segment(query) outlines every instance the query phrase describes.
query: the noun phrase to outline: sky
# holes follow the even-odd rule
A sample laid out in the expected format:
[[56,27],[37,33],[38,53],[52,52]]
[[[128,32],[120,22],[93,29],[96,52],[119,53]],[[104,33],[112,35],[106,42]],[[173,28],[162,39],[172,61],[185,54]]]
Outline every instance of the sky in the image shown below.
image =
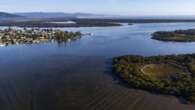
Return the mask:
[[70,13],[79,12],[91,13],[100,14],[119,15],[136,16],[158,15],[162,16],[179,15],[195,15],[195,0],[0,0],[0,11],[3,12],[66,12]]

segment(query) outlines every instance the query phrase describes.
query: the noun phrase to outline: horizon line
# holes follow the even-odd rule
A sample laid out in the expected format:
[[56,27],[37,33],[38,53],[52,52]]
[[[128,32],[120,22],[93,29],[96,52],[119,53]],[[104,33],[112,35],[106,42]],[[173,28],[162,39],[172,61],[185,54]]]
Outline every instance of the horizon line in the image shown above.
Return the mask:
[[183,14],[178,14],[174,15],[170,14],[165,15],[165,14],[160,15],[154,14],[152,15],[148,14],[142,15],[144,14],[140,15],[142,14],[138,15],[122,14],[115,14],[99,13],[83,12],[73,12],[57,11],[17,11],[13,12],[7,11],[0,11],[1,12],[13,14],[22,13],[56,13],[71,14],[80,14],[78,13],[83,14],[90,14],[95,15],[108,16],[112,16],[127,17],[195,17],[195,13],[194,15],[192,14],[187,15]]

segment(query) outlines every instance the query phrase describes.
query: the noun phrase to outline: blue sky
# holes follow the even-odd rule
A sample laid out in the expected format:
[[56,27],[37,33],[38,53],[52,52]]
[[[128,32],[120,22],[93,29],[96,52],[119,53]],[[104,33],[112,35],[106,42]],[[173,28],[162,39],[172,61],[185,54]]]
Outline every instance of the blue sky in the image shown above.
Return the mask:
[[122,15],[134,16],[157,15],[195,15],[195,0],[0,0],[0,11],[13,12],[41,12],[39,11],[46,12],[71,12],[69,13],[75,12],[79,12],[96,13],[101,14]]

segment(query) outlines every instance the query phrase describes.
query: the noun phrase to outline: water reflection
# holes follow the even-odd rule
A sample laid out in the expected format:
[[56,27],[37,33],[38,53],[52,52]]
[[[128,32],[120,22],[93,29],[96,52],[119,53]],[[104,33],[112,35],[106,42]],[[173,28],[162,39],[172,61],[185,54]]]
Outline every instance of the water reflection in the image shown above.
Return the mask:
[[194,110],[195,106],[191,105],[182,105],[176,98],[165,96],[155,95],[145,92],[132,89],[121,84],[121,82],[112,73],[110,69],[111,62],[111,58],[115,56],[128,54],[151,55],[166,54],[189,53],[195,53],[195,43],[176,43],[168,42],[168,43],[157,41],[150,39],[152,32],[163,30],[186,29],[195,27],[195,23],[173,23],[169,24],[165,23],[152,23],[150,24],[137,24],[130,26],[113,27],[73,28],[64,28],[61,30],[75,31],[79,31],[87,33],[92,33],[92,36],[85,36],[76,41],[64,43],[59,43],[55,42],[39,44],[23,45],[14,45],[0,48],[0,110],[95,110],[93,109],[100,110],[104,109],[107,110],[142,110],[144,109],[149,110],[153,109],[158,110]]

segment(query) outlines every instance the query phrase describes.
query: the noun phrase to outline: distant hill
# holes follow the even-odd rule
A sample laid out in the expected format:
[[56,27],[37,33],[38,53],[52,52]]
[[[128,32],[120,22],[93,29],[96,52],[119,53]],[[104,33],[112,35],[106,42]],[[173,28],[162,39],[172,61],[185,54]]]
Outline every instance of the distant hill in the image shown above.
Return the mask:
[[39,19],[44,18],[77,18],[81,16],[93,16],[93,14],[83,13],[70,13],[56,12],[27,12],[25,13],[14,13],[14,14],[26,17],[27,18],[41,18]]
[[4,19],[17,18],[22,18],[22,16],[14,14],[7,13],[3,12],[0,12],[0,19]]

